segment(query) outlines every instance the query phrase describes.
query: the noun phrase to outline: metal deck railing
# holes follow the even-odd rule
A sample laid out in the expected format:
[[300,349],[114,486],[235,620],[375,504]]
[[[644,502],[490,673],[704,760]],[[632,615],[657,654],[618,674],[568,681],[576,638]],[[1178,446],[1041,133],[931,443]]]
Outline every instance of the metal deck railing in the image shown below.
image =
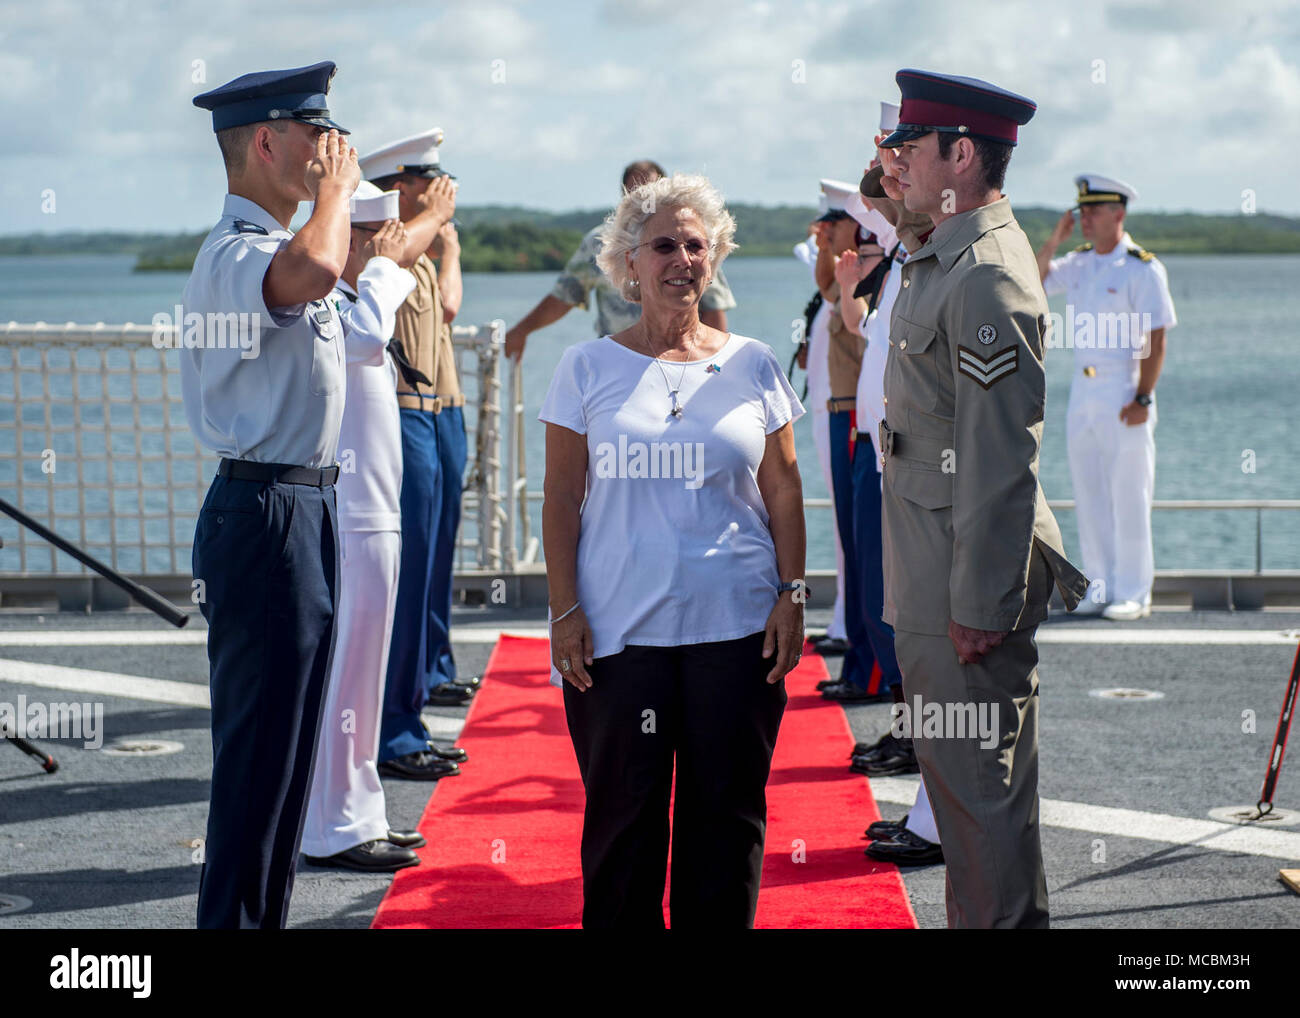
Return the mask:
[[[144,576],[189,574],[194,524],[218,460],[197,444],[187,423],[182,403],[177,352],[168,345],[175,330],[142,325],[10,324],[0,327],[0,495],[121,572]],[[499,321],[451,330],[464,392],[469,458],[466,474],[457,570],[509,571],[518,557],[513,529],[519,513],[505,493],[525,490],[502,477],[503,468],[524,470],[523,453],[512,448],[523,430],[518,368],[511,371],[510,421],[503,423],[501,367],[505,323]],[[0,517],[0,576],[87,575],[88,569],[4,517]],[[510,437],[510,454],[502,457],[502,437]]]
[[[122,572],[138,576],[189,576],[193,527],[217,460],[197,445],[185,418],[179,385],[179,360],[174,350],[155,346],[153,325],[18,324],[0,325],[0,495]],[[518,363],[503,358],[504,322],[452,328],[464,391],[469,458],[466,474],[456,560],[456,572],[505,575],[534,570],[541,559],[540,543],[533,531],[532,511],[543,495],[528,489],[522,373]],[[0,578],[87,575],[86,568],[0,515]],[[1226,511],[1255,513],[1255,576],[1264,574],[1263,513],[1300,510],[1300,500],[1157,500],[1155,511]],[[822,512],[832,508],[830,498],[808,498],[806,508]],[[1053,509],[1074,509],[1073,500],[1053,500]]]

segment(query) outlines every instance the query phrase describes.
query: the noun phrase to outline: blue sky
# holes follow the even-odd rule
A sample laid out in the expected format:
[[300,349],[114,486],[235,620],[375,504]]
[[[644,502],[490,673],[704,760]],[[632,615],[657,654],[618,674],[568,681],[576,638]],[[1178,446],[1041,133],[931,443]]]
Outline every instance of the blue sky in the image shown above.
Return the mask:
[[[1247,190],[1260,210],[1300,214],[1295,161],[1300,154],[1300,17],[1295,4],[1271,0],[1208,2],[979,3],[933,0],[881,3],[622,0],[575,2],[313,3],[51,0],[8,8],[0,29],[0,106],[5,112],[0,161],[0,233],[89,229],[198,229],[218,215],[225,183],[208,115],[190,105],[192,95],[251,70],[336,61],[330,106],[362,151],[431,126],[444,128],[443,163],[461,178],[460,201],[561,209],[601,207],[612,203],[623,163],[647,155],[674,169],[706,172],[734,201],[813,204],[820,176],[855,180],[870,156],[878,99],[897,98],[893,72],[907,66],[980,76],[1035,99],[1041,111],[1022,132],[1006,188],[1014,203],[1066,206],[1074,173],[1089,170],[1125,179],[1140,190],[1139,208],[1239,212]],[[43,212],[43,196],[51,189],[55,212]]]

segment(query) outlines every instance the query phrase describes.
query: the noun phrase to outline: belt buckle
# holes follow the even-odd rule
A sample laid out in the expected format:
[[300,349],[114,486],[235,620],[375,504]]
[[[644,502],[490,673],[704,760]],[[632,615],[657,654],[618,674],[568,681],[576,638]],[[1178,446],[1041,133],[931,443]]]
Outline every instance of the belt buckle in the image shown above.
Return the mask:
[[1097,373],[1096,366],[1088,365],[1083,368],[1083,376],[1090,378],[1096,377]]
[[878,428],[880,442],[882,459],[887,457],[893,453],[895,433],[883,419]]

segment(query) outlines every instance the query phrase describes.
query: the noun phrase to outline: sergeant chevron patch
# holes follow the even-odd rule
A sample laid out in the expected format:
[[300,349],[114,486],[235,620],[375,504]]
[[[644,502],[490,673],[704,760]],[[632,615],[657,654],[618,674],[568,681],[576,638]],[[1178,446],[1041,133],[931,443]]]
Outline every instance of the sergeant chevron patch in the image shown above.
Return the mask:
[[1018,368],[1018,346],[1014,346],[995,353],[986,358],[982,356],[975,350],[958,345],[958,371],[972,379],[986,390],[999,380],[1015,372]]

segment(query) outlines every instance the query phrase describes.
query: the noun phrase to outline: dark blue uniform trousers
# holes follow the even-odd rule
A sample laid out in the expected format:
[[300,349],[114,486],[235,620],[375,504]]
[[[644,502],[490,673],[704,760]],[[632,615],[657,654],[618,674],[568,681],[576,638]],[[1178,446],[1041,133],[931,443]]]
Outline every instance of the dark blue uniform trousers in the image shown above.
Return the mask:
[[860,433],[853,461],[854,511],[854,543],[858,569],[856,587],[862,623],[872,652],[880,672],[880,686],[884,689],[901,688],[902,677],[895,653],[893,628],[883,621],[883,568],[881,476],[877,470],[875,449],[866,433]]
[[844,615],[846,634],[850,646],[842,662],[841,679],[872,693],[880,692],[880,677],[863,620],[858,588],[859,576],[858,559],[854,539],[853,472],[850,437],[854,432],[854,414],[849,411],[838,411],[828,414],[833,490],[836,522],[844,560]]
[[436,442],[442,480],[442,499],[435,544],[429,615],[430,662],[426,681],[428,690],[454,680],[457,674],[449,636],[456,537],[460,521],[463,480],[467,459],[467,441],[462,407],[445,407],[435,418]]
[[289,906],[333,645],[337,594],[338,533],[335,488],[217,477],[210,487],[197,523],[192,557],[193,577],[203,582],[201,610],[208,623],[213,757],[209,815],[198,899],[199,928],[283,928]]
[[404,408],[400,410],[403,459],[403,475],[400,497],[402,520],[401,555],[398,590],[386,680],[378,759],[382,762],[427,749],[428,737],[419,717],[425,701],[435,639],[435,622],[431,608],[436,547],[443,502],[443,478],[437,443],[437,415],[428,411]]

